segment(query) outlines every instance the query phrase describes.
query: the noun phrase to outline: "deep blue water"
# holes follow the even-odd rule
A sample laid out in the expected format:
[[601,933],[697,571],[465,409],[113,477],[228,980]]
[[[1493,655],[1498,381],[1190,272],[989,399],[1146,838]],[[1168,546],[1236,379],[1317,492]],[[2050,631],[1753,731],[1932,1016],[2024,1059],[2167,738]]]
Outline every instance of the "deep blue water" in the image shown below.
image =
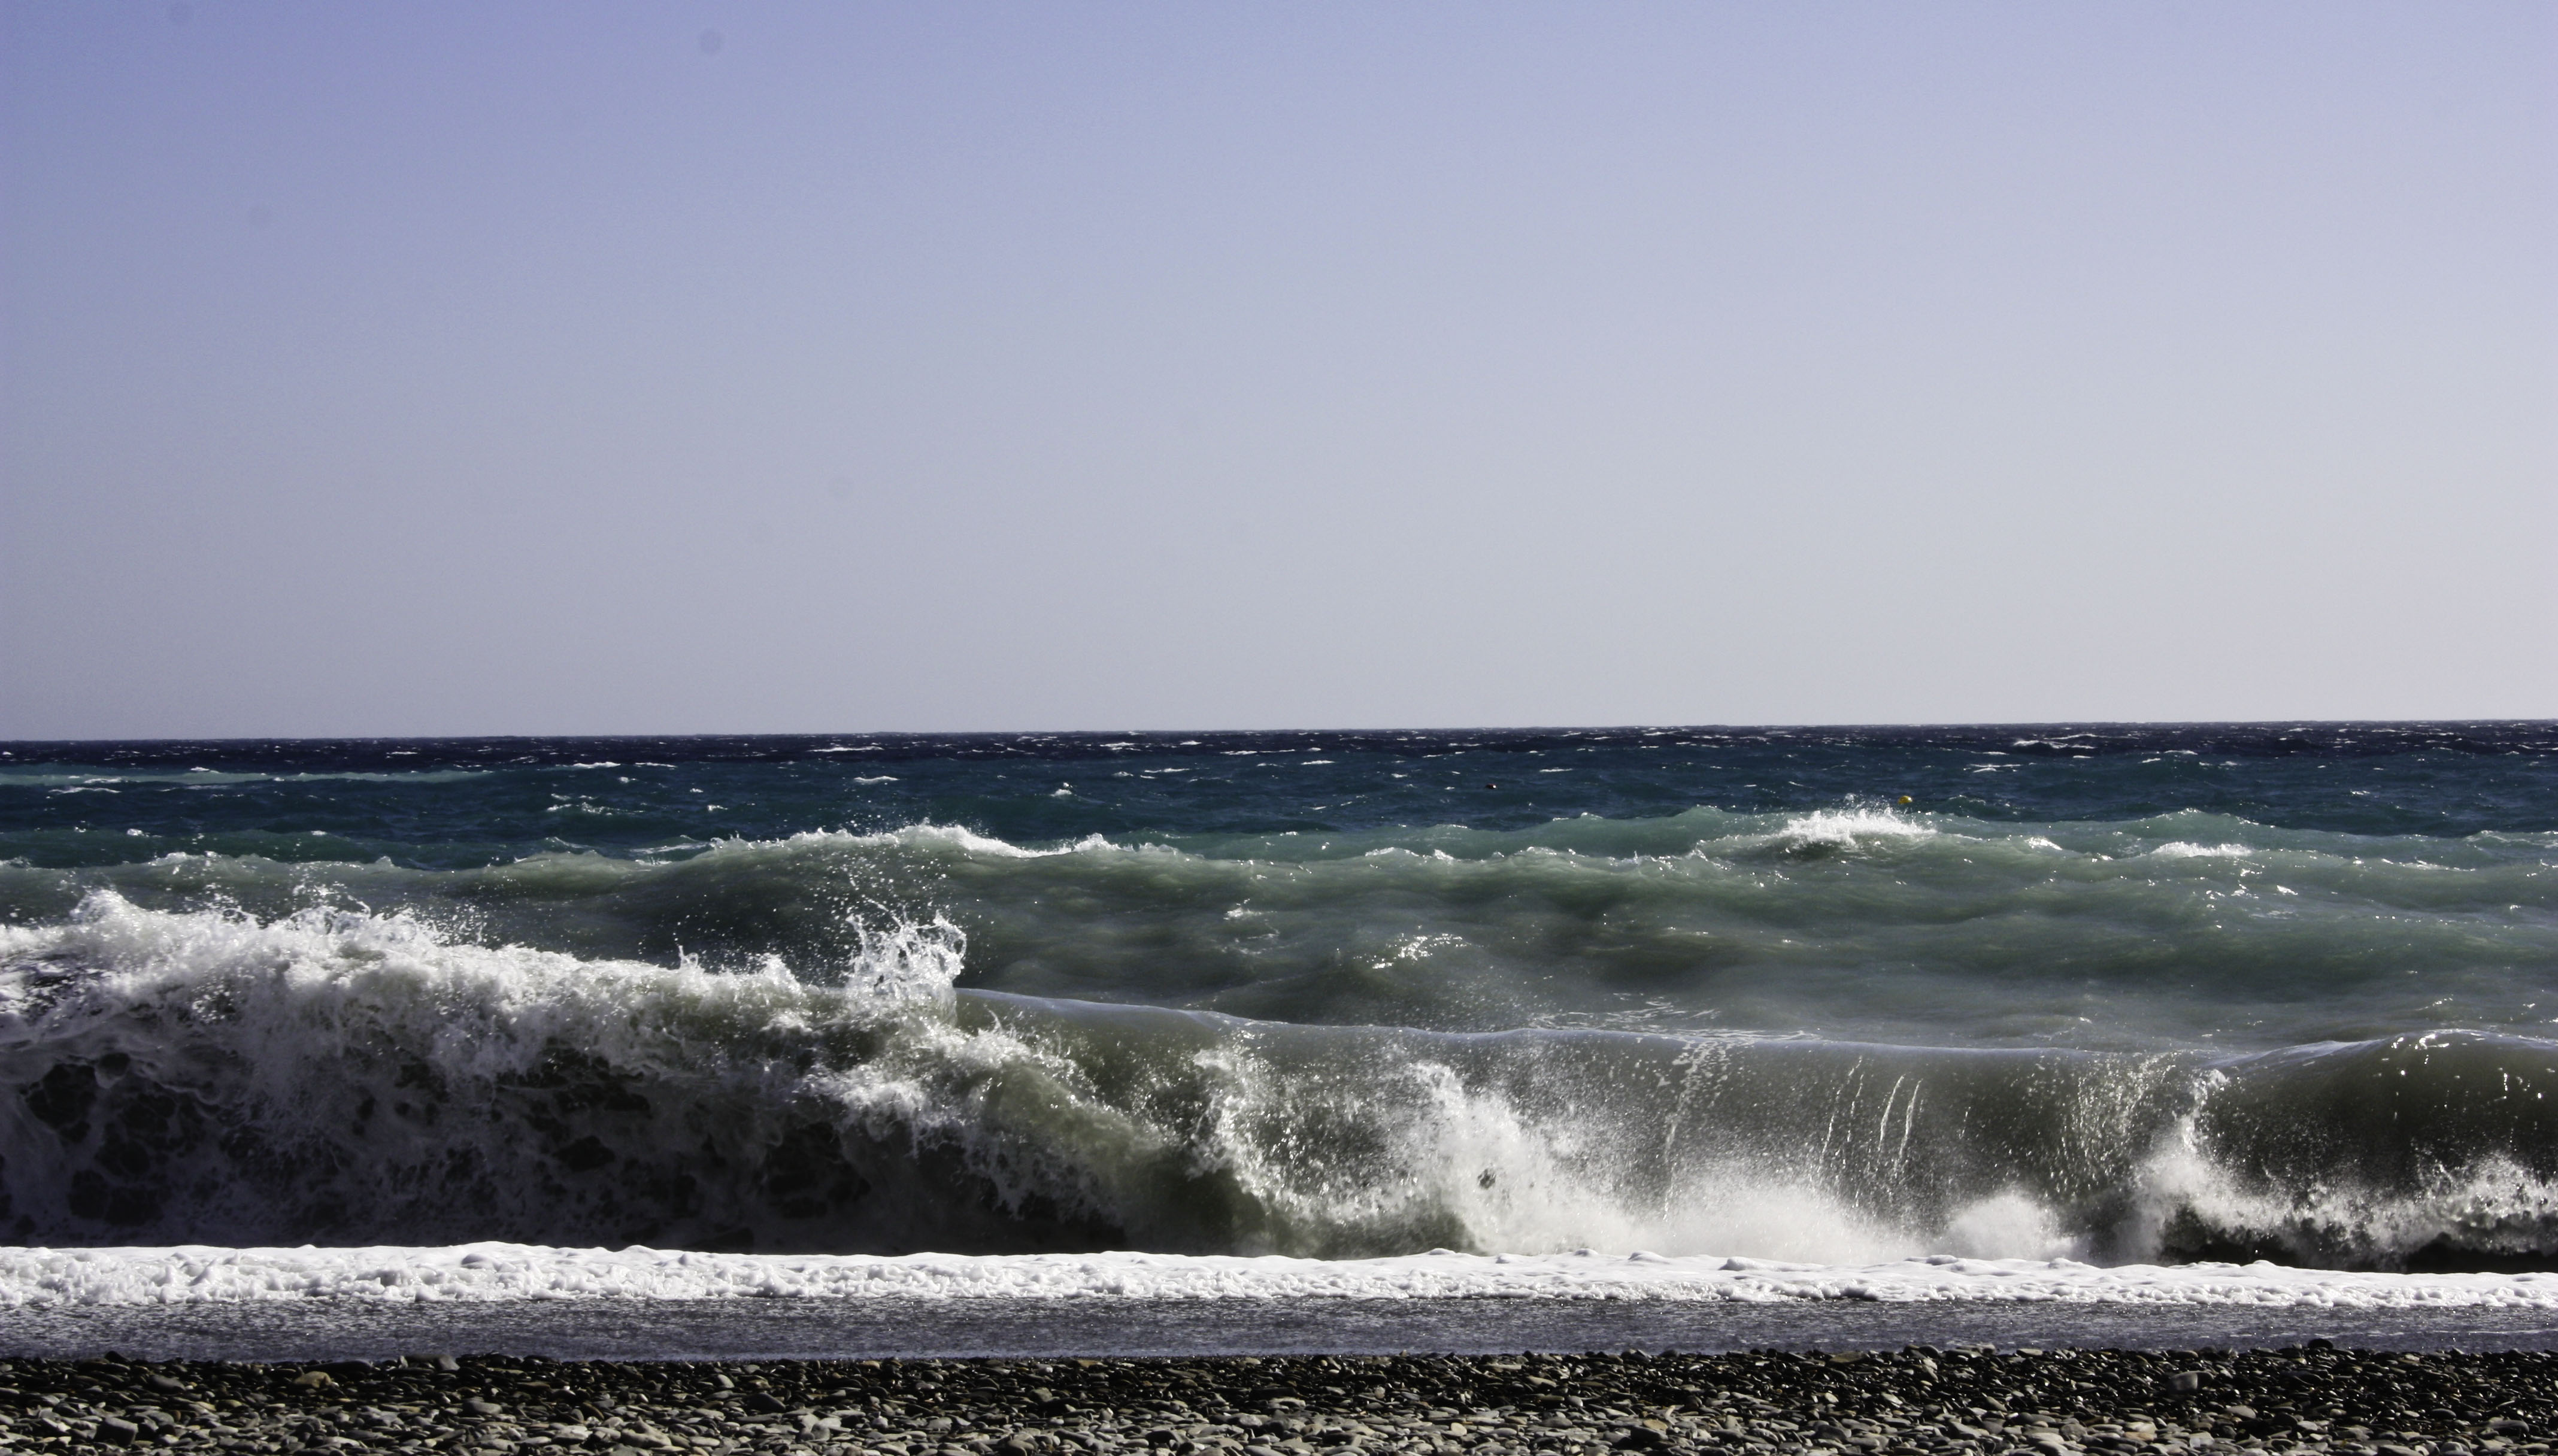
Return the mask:
[[622,854],[716,838],[773,838],[816,828],[879,829],[920,822],[955,824],[1008,840],[1371,830],[1448,823],[1506,830],[1585,813],[1623,820],[1664,816],[1702,804],[1744,813],[1803,810],[1912,798],[1926,809],[1997,822],[2129,819],[2183,810],[2240,816],[2266,825],[2377,836],[2546,830],[2558,816],[2558,725],[2529,723],[1500,731],[1468,733],[1131,734],[65,743],[0,746],[0,848],[48,867],[125,862],[143,848],[62,836],[142,830],[152,849],[248,847],[293,860],[346,858],[345,846],[295,843],[318,829],[405,865],[451,869],[569,846]]

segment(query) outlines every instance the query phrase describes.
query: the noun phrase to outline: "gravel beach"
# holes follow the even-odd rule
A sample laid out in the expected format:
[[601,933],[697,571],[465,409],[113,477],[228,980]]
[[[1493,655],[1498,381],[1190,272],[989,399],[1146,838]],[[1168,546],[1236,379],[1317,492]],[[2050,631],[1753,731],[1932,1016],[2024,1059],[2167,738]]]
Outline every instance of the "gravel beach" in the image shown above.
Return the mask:
[[2242,1456],[2337,1452],[2359,1456],[2546,1456],[2556,1363],[2548,1353],[2359,1353],[2313,1344],[2280,1350],[2133,1352],[1909,1348],[1893,1352],[1252,1358],[725,1362],[555,1362],[542,1359],[415,1357],[379,1364],[140,1363],[117,1358],[0,1361],[0,1450],[80,1450],[133,1445],[255,1452],[363,1448],[504,1452],[547,1447],[614,1453],[766,1451],[813,1456],[1012,1456],[1134,1448],[1184,1453],[1677,1451],[2101,1456],[2174,1448]]

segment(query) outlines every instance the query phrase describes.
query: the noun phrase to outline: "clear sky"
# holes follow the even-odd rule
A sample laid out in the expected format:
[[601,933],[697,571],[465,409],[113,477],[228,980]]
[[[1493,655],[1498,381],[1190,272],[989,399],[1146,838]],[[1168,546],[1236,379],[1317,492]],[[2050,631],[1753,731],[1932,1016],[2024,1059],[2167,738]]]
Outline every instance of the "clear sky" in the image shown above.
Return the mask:
[[2558,715],[2558,5],[2531,3],[1721,4],[374,4],[0,2],[0,737],[1009,729]]

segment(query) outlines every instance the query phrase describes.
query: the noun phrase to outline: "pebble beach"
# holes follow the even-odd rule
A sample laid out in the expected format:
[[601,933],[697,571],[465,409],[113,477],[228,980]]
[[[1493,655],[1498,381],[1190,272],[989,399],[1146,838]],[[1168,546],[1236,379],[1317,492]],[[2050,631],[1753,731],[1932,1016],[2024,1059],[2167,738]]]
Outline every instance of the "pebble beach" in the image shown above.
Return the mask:
[[586,1362],[435,1356],[318,1365],[81,1359],[0,1361],[0,1450],[49,1451],[127,1447],[261,1452],[364,1449],[503,1453],[551,1448],[637,1456],[659,1452],[771,1452],[785,1456],[1002,1456],[1128,1450],[1279,1456],[1368,1451],[1408,1453],[1782,1452],[1818,1456],[2128,1456],[2149,1450],[2228,1456],[2546,1456],[2556,1365],[2548,1353],[2361,1352],[2312,1345],[2277,1350],[2149,1352],[1912,1347],[1892,1352],[1251,1358],[704,1362]]

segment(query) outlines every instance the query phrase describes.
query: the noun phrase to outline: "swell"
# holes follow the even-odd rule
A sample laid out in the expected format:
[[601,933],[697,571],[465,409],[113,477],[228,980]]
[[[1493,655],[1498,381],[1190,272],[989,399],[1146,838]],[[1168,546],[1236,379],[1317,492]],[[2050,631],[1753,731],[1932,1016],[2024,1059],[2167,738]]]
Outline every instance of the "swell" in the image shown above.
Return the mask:
[[1671,1032],[1726,1031],[1972,1045],[2267,1049],[2309,1040],[2363,1040],[2453,1024],[2529,1033],[2545,1024],[2542,969],[2558,961],[2558,883],[2547,871],[2558,836],[2487,832],[2461,839],[2381,838],[2279,829],[2192,811],[2103,824],[2005,825],[1872,805],[1806,813],[1749,815],[1704,807],[1653,819],[1569,818],[1518,831],[1442,827],[1357,833],[1086,838],[1023,846],[940,824],[682,845],[642,858],[555,852],[460,871],[198,852],[75,871],[0,865],[0,916],[24,924],[57,921],[100,889],[154,910],[233,909],[268,920],[317,906],[406,915],[461,940],[552,949],[592,959],[757,966],[775,956],[815,982],[860,958],[866,927],[944,914],[970,936],[969,988],[1215,1011],[1262,1020],[1462,1030],[1577,1026]]
[[970,947],[948,922],[872,928],[829,976],[592,958],[471,941],[412,917],[312,908],[281,919],[147,909],[101,891],[64,922],[0,931],[0,1225],[19,1242],[297,1244],[475,1240],[844,1252],[1134,1249],[1344,1256],[1458,1249],[1535,1252],[1581,1247],[1853,1263],[1917,1253],[2121,1261],[2243,1256],[2351,1268],[2546,1267],[2558,1262],[2558,1045],[2454,1032],[2246,1056],[1973,1050],[1569,1030],[1456,1034],[1387,1027],[1317,1027],[951,989]]

